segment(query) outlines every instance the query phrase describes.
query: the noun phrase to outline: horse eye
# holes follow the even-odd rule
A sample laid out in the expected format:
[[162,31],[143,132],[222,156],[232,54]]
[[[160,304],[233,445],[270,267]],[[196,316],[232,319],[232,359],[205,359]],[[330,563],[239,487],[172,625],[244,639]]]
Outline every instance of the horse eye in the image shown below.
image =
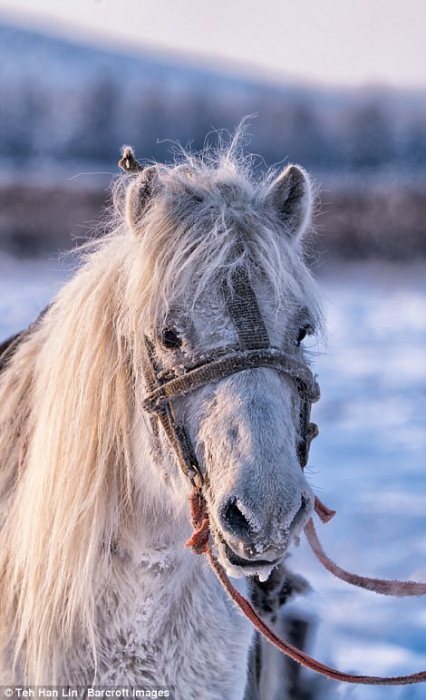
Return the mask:
[[161,341],[164,347],[168,349],[177,349],[182,345],[182,340],[175,329],[171,328],[166,328],[162,330],[161,337]]
[[301,343],[306,336],[308,332],[309,328],[305,326],[299,328],[298,335],[296,341],[296,345],[299,346],[300,346]]

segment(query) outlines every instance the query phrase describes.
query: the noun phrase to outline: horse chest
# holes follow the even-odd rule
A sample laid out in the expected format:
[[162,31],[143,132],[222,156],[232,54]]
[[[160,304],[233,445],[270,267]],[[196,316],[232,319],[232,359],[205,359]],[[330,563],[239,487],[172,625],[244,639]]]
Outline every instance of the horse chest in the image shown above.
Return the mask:
[[174,566],[140,566],[135,574],[134,603],[119,620],[116,615],[109,623],[105,620],[105,635],[103,640],[99,682],[106,684],[124,684],[138,686],[145,684],[175,686],[176,699],[239,700],[243,699],[247,670],[247,658],[252,636],[250,626],[229,601],[204,561],[187,552],[184,557],[184,562]]

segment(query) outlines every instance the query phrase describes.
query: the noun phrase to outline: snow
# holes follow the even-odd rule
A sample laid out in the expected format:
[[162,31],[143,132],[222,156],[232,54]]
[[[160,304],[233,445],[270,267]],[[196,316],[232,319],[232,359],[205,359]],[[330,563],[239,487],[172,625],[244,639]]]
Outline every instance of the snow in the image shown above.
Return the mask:
[[[313,419],[320,425],[320,436],[312,445],[308,478],[322,500],[337,511],[335,519],[327,525],[316,525],[326,552],[344,567],[361,574],[394,578],[426,580],[426,268],[420,264],[404,267],[377,264],[346,266],[323,275],[320,281],[327,299],[326,312],[330,336],[327,353],[317,358],[315,363],[322,391],[322,400],[313,409]],[[343,670],[361,673],[388,675],[406,674],[426,668],[426,616],[422,599],[392,599],[359,590],[335,579],[320,567],[304,542],[293,554],[292,566],[309,580],[314,590],[307,604],[319,621],[313,653]],[[425,685],[396,688],[342,686],[338,690],[337,697],[354,700],[413,699],[426,697]]]
[[39,313],[46,305],[63,283],[67,273],[65,262],[60,262],[54,258],[46,260],[18,260],[3,254],[0,258],[0,342],[16,332],[26,327]]
[[[329,331],[329,347],[320,354],[314,344],[312,352],[322,391],[321,401],[313,408],[313,419],[319,424],[320,436],[313,444],[307,476],[319,497],[338,512],[331,524],[317,526],[326,551],[345,568],[371,576],[426,580],[426,267],[420,264],[407,266],[346,264],[320,273],[320,283],[324,292]],[[302,537],[302,544],[293,551],[290,565],[308,579],[314,591],[302,604],[318,621],[313,651],[320,659],[346,671],[393,675],[426,669],[426,611],[422,599],[391,599],[353,588],[335,579],[317,564]],[[3,258],[0,262],[0,338],[4,337],[26,325],[50,299],[68,273],[54,261],[18,262]],[[340,686],[330,682],[330,697],[358,700],[415,700],[426,697],[425,685],[394,688]]]

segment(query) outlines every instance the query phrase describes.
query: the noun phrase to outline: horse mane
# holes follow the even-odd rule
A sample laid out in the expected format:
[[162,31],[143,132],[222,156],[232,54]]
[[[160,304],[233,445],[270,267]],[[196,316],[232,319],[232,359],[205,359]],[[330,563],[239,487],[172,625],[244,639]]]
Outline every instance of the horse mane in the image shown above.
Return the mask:
[[[146,212],[139,233],[132,232],[125,220],[125,196],[133,177],[122,176],[115,188],[115,206],[110,218],[110,233],[82,248],[80,266],[73,278],[66,283],[37,327],[24,340],[0,377],[0,660],[15,667],[20,682],[56,683],[59,666],[78,636],[96,656],[96,603],[107,585],[113,560],[112,547],[118,535],[130,541],[139,496],[131,448],[135,390],[140,378],[140,339],[144,330],[156,328],[166,317],[172,304],[191,288],[193,305],[219,275],[226,275],[237,262],[245,264],[253,275],[261,267],[279,304],[290,298],[316,309],[316,288],[303,263],[300,249],[294,249],[262,214],[260,205],[275,173],[271,172],[256,182],[249,161],[242,158],[235,146],[196,156],[184,153],[173,165],[157,165],[158,190]],[[243,248],[235,249],[236,233],[245,235]]]

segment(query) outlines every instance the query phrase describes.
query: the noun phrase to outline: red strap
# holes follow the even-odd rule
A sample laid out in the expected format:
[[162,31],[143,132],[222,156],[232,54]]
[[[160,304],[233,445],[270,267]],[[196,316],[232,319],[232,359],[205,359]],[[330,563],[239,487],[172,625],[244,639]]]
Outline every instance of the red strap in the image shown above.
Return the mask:
[[320,519],[323,523],[327,523],[336,515],[336,511],[328,508],[327,506],[320,501],[318,497],[315,497],[315,502],[314,507],[316,512]]
[[[386,677],[346,674],[322,663],[277,636],[263,621],[256,612],[250,602],[243,597],[234,587],[227,576],[224,569],[212,553],[209,541],[209,521],[206,503],[202,492],[198,489],[194,488],[191,494],[191,516],[195,531],[187,543],[197,554],[206,553],[211,566],[225,590],[242,612],[253,625],[266,639],[287,656],[303,666],[328,678],[349,683],[369,685],[407,685],[426,681],[426,671],[403,676]],[[332,562],[324,553],[317,537],[312,520],[310,520],[305,529],[309,541],[316,555],[328,570],[344,580],[380,593],[400,595],[418,595],[426,591],[426,585],[414,582],[387,581],[362,577],[349,573]],[[334,516],[335,512],[329,509],[316,498],[315,509],[322,521],[326,522]]]
[[266,625],[258,615],[251,604],[236,590],[229,580],[223,568],[213,555],[209,546],[207,553],[211,565],[224,588],[242,612],[259,632],[270,642],[283,653],[298,663],[328,678],[349,683],[369,685],[407,685],[426,681],[426,671],[403,676],[386,677],[346,674],[322,663],[280,638]]
[[331,573],[338,578],[352,585],[366,589],[382,595],[398,596],[400,597],[422,595],[426,595],[426,584],[418,582],[412,581],[388,580],[361,576],[350,572],[344,569],[331,560],[325,553],[320,542],[312,518],[306,525],[304,530],[308,541],[315,555],[322,565]]

